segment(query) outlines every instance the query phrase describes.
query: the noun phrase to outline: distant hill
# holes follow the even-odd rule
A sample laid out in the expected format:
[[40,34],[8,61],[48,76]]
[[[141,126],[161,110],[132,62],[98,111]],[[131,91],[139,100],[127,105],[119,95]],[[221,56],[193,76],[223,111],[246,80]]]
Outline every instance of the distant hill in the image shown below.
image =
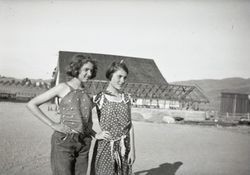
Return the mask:
[[218,80],[214,79],[193,80],[184,81],[172,82],[171,81],[172,84],[187,85],[193,85],[199,88],[201,88],[201,91],[209,98],[210,102],[210,106],[212,109],[219,110],[220,104],[220,98],[221,92],[228,92],[239,93],[250,94],[250,78],[247,79],[235,77],[233,78],[227,78]]

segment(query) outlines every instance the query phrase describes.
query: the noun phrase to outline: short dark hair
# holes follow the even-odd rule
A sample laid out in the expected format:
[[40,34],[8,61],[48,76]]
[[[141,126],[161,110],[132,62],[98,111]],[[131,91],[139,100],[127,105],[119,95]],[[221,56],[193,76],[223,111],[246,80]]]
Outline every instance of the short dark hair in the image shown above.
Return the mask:
[[73,56],[71,61],[69,65],[66,68],[66,74],[72,77],[78,77],[80,72],[80,70],[84,64],[88,63],[89,62],[93,64],[93,69],[92,74],[90,78],[91,79],[92,79],[96,76],[97,70],[97,65],[95,60],[94,60],[89,56],[85,56],[81,54],[77,54]]
[[114,73],[120,69],[124,70],[127,74],[129,73],[128,69],[126,65],[122,59],[120,62],[116,62],[116,61],[111,63],[111,64],[107,70],[106,73],[106,78],[110,80],[111,80]]

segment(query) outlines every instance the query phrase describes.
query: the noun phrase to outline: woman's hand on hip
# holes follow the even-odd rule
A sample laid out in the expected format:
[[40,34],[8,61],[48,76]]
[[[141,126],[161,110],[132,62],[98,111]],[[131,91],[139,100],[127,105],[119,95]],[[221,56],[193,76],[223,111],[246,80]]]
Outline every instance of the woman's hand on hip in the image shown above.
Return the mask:
[[107,131],[102,131],[98,133],[97,133],[95,137],[97,140],[107,140],[111,138],[111,136],[109,132]]
[[69,127],[61,123],[55,123],[51,125],[52,129],[53,129],[60,132],[64,133],[68,133],[72,131]]

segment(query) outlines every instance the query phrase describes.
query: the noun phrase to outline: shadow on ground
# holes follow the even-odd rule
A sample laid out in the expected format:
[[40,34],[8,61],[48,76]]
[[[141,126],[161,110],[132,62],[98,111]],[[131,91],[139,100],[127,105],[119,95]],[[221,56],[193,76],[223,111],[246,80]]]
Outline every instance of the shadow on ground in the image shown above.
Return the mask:
[[154,168],[147,170],[146,170],[135,172],[135,175],[141,175],[143,173],[145,175],[175,175],[176,172],[183,163],[178,161],[179,162],[172,163],[174,164],[168,163],[164,163],[160,165],[159,166],[159,167]]

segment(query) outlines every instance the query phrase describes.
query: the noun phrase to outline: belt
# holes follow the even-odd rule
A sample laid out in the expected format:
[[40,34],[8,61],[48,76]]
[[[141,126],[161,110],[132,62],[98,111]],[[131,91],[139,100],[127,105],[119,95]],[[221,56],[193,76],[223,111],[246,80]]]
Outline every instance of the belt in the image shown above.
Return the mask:
[[116,139],[110,140],[109,139],[111,151],[111,157],[113,162],[116,162],[120,169],[121,167],[121,162],[120,153],[119,155],[118,151],[114,151],[114,143],[118,141],[120,141],[120,144],[119,145],[121,149],[121,156],[124,157],[125,155],[126,149],[124,141],[127,136],[126,135],[122,135],[122,136]]
[[54,131],[62,134],[65,134],[66,137],[70,136],[73,137],[78,137],[82,139],[86,137],[91,136],[89,134],[77,132],[69,132],[65,133],[57,131]]

